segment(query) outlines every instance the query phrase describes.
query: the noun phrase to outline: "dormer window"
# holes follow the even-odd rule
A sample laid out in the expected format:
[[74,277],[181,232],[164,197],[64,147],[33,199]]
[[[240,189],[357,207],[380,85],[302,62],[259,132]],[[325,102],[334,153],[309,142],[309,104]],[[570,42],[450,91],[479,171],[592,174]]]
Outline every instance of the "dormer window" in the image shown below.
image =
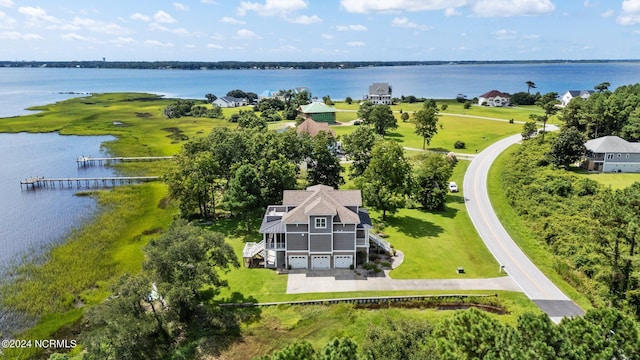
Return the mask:
[[315,218],[315,228],[318,229],[326,229],[327,227],[327,219],[325,218]]

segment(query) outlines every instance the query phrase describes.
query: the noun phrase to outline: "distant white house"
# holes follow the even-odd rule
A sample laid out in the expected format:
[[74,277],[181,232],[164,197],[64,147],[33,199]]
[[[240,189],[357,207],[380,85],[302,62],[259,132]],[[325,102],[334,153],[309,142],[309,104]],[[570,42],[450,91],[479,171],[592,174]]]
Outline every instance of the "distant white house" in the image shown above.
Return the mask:
[[369,87],[369,91],[368,95],[365,95],[364,98],[374,104],[378,104],[391,105],[392,101],[392,87],[387,83],[374,83]]
[[231,108],[235,107],[244,106],[248,104],[247,100],[245,99],[232,97],[228,96],[223,96],[225,97],[218,98],[212,103],[222,108]]
[[510,96],[497,90],[492,90],[488,92],[479,96],[478,99],[478,105],[482,105],[496,107],[508,106],[510,103]]
[[569,90],[562,94],[560,98],[561,104],[563,107],[569,104],[570,101],[574,98],[579,97],[583,99],[587,99],[596,91],[592,90]]

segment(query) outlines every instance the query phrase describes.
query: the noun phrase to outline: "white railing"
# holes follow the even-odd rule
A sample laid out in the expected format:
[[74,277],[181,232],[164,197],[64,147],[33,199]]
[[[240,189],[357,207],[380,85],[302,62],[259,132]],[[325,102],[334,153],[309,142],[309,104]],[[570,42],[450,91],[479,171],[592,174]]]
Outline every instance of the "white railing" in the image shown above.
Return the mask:
[[263,240],[258,243],[252,242],[246,242],[243,251],[243,257],[246,258],[252,258],[259,253],[265,249],[265,241]]
[[393,254],[393,248],[392,248],[390,243],[377,235],[373,234],[374,233],[369,233],[369,238],[377,245],[382,248],[390,254]]

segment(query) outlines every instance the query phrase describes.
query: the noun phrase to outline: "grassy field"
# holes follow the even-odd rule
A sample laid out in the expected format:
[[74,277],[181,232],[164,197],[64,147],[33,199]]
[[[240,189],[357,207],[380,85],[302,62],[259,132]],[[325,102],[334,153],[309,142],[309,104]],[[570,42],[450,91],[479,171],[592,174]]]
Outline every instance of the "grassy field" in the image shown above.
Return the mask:
[[583,169],[571,168],[572,172],[578,176],[590,179],[596,181],[605,186],[611,187],[613,189],[622,189],[627,187],[631,185],[636,182],[640,182],[640,173],[589,173]]

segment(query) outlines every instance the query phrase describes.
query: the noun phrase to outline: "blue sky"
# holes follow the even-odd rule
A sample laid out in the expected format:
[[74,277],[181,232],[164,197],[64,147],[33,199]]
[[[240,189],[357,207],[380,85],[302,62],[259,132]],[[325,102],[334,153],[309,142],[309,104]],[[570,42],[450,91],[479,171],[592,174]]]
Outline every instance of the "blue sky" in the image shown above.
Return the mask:
[[278,0],[236,1],[222,0],[162,1],[158,0],[100,1],[74,0],[0,0],[0,60],[95,60],[104,58],[114,61],[140,60],[219,61],[333,61],[446,60],[607,59],[640,59],[640,0]]

